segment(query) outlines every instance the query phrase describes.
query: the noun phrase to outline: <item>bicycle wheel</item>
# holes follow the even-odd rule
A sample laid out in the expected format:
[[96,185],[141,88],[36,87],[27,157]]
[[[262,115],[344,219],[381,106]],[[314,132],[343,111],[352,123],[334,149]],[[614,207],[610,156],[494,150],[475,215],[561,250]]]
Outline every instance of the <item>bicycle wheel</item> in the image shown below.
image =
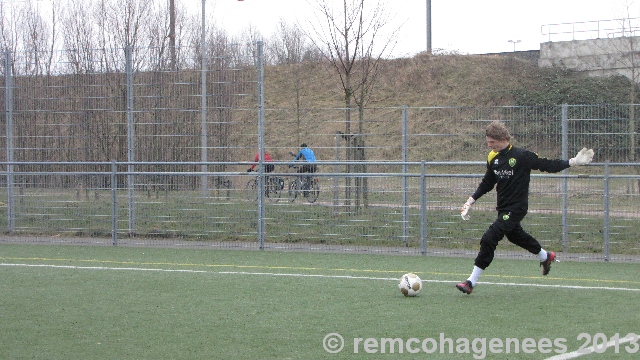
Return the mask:
[[310,189],[305,192],[307,201],[310,203],[313,203],[318,199],[320,191],[319,183],[318,178],[314,178],[310,181],[309,186]]
[[298,194],[299,190],[299,184],[300,186],[299,179],[295,178],[291,180],[290,180],[288,188],[288,198],[290,202],[293,202],[296,198]]
[[274,202],[278,202],[281,196],[284,181],[278,177],[268,177],[268,179],[265,193],[268,199]]
[[248,181],[245,187],[245,196],[247,200],[252,201],[257,201],[257,181],[254,179]]

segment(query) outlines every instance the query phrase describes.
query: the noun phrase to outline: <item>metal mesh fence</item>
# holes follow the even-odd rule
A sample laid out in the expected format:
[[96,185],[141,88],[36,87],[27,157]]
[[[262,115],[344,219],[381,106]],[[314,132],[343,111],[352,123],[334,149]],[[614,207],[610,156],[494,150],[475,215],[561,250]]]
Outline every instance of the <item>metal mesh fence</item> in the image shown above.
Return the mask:
[[[529,213],[523,225],[546,247],[582,258],[598,259],[640,255],[633,229],[638,227],[637,203],[640,168],[636,161],[638,124],[634,121],[636,105],[600,105],[528,107],[410,107],[367,108],[361,113],[344,109],[261,109],[260,70],[253,58],[238,64],[211,56],[207,69],[199,69],[197,60],[180,70],[164,70],[136,60],[150,55],[123,49],[115,67],[80,68],[67,65],[68,57],[59,59],[55,74],[35,75],[13,69],[26,68],[9,55],[5,56],[2,123],[7,132],[0,137],[2,169],[0,226],[7,231],[6,241],[56,241],[119,244],[201,246],[383,252],[389,253],[474,254],[480,236],[494,217],[495,194],[489,193],[474,206],[472,222],[460,223],[459,206],[476,187],[484,170],[487,151],[483,130],[493,119],[507,122],[517,145],[551,158],[568,158],[585,145],[596,151],[593,166],[554,175],[533,174]],[[292,201],[289,186],[296,177],[288,165],[301,142],[311,145],[320,161],[319,198],[309,201],[310,190],[298,192]],[[258,190],[251,187],[257,175],[245,173],[257,150],[260,136],[276,161],[276,170],[269,178],[282,178],[280,194],[258,198]],[[515,246],[504,245],[508,252],[523,254]],[[264,178],[256,185],[270,187],[270,179]]]
[[[32,164],[38,171],[15,172],[28,186],[18,185],[12,200],[3,199],[5,211],[11,207],[13,225],[8,224],[8,214],[2,213],[0,226],[12,229],[12,241],[33,241],[34,236],[40,241],[91,242],[112,244],[203,246],[301,250],[313,250],[424,254],[470,254],[477,246],[478,240],[495,217],[495,193],[488,193],[474,205],[471,222],[462,222],[459,215],[459,204],[477,187],[484,165],[480,163],[410,163],[411,167],[424,168],[424,172],[401,172],[402,163],[379,162],[370,165],[386,170],[378,173],[353,174],[324,172],[316,174],[320,194],[314,199],[314,189],[300,189],[294,198],[289,190],[290,183],[298,178],[297,174],[287,172],[286,163],[279,163],[264,184],[284,184],[278,193],[267,193],[259,202],[257,189],[251,187],[257,176],[245,172],[209,173],[207,177],[222,176],[228,183],[218,189],[210,189],[205,197],[196,189],[185,188],[179,189],[159,185],[140,187],[131,192],[110,183],[127,174],[127,163],[78,164],[80,171],[75,172],[72,163],[68,173],[47,170],[60,164]],[[530,211],[523,224],[546,248],[564,252],[565,258],[608,259],[640,255],[640,249],[635,232],[640,222],[637,210],[638,193],[629,190],[640,180],[638,175],[626,175],[629,164],[607,164],[589,165],[590,175],[570,174],[534,174],[531,182]],[[366,201],[356,207],[346,205],[344,179],[348,177],[366,176],[369,182]],[[196,183],[203,174],[187,170],[192,166],[176,164],[174,172],[138,173],[134,176],[163,176],[170,183]],[[51,178],[68,179],[80,176],[110,178],[104,185],[68,187],[72,180],[55,181]],[[522,256],[522,251],[504,240],[503,249]],[[339,163],[322,162],[325,167],[341,166]],[[469,167],[477,171],[467,173]],[[263,220],[265,227],[257,226]]]

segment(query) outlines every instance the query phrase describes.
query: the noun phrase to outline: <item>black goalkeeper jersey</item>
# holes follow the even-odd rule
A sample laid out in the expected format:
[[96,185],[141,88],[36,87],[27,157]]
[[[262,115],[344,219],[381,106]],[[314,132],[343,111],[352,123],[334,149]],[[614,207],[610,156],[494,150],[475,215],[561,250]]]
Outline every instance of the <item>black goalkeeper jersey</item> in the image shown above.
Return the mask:
[[551,173],[556,173],[569,168],[569,160],[552,160],[538,157],[536,153],[520,148],[513,147],[511,144],[499,152],[491,151],[488,156],[487,170],[481,182],[472,197],[476,200],[496,187],[497,197],[496,211],[501,212],[507,211],[524,216],[527,212],[531,169]]

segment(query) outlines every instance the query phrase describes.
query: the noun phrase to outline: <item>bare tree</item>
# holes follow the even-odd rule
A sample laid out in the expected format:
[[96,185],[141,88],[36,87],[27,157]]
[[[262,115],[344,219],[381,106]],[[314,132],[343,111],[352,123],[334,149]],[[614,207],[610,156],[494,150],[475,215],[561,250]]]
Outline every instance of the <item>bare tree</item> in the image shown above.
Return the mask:
[[70,72],[76,74],[111,71],[111,64],[106,61],[105,41],[101,41],[101,37],[99,35],[100,27],[102,23],[98,15],[99,11],[97,2],[93,1],[83,2],[78,2],[74,1],[69,3],[61,17],[61,33],[64,49],[67,59],[66,63],[71,67]]
[[95,15],[96,23],[98,27],[100,36],[100,47],[106,54],[106,60],[110,63],[112,67],[121,70],[122,62],[117,60],[122,56],[121,50],[129,46],[132,50],[134,55],[133,65],[134,69],[139,69],[146,64],[146,56],[134,56],[142,50],[140,45],[147,46],[142,42],[149,37],[147,24],[151,21],[150,14],[152,7],[152,0],[99,0]]
[[[291,87],[294,92],[293,100],[296,111],[296,125],[297,129],[296,134],[296,145],[301,143],[300,137],[301,133],[300,129],[302,118],[302,92],[305,76],[305,68],[309,68],[319,61],[320,57],[318,56],[314,46],[310,43],[305,33],[301,30],[299,26],[289,24],[281,17],[276,31],[272,36],[269,42],[268,51],[271,55],[270,57],[275,65],[287,66],[291,76],[286,77],[292,83]],[[313,53],[317,54],[314,59]]]
[[22,42],[25,52],[25,73],[35,75],[50,74],[54,51],[56,44],[56,16],[59,9],[58,2],[52,0],[51,17],[50,21],[44,18],[40,12],[38,7],[32,2],[28,2],[24,9],[24,26],[27,28],[22,33]]
[[298,64],[302,62],[306,51],[311,46],[308,43],[307,36],[298,26],[289,24],[284,18],[280,18],[278,25],[276,30],[270,39],[270,48],[266,51],[270,53],[274,64]]
[[[201,67],[202,51],[202,46],[203,46],[201,37],[202,35],[202,14],[191,14],[184,17],[184,19],[180,23],[181,35],[177,37],[180,44],[180,48],[184,48],[183,57],[182,61],[184,62],[186,67],[191,68],[197,68]],[[214,20],[205,20],[207,24],[212,24]]]
[[[237,46],[237,50],[234,54],[235,59],[234,60],[237,65],[248,65],[250,66],[255,64],[255,53],[257,41],[264,41],[264,37],[258,28],[256,28],[253,24],[249,24],[241,33],[236,40]],[[269,58],[264,58],[265,63],[271,62]]]
[[182,42],[188,40],[189,32],[185,32],[186,25],[194,21],[201,22],[196,18],[186,19],[186,9],[178,3],[172,9],[165,6],[164,2],[160,3],[155,3],[148,16],[150,20],[145,26],[146,45],[149,49],[151,63],[149,64],[152,69],[164,69],[177,70],[188,63],[185,59],[187,50],[182,48]]
[[[364,108],[372,95],[377,74],[378,65],[385,54],[392,50],[397,31],[392,31],[387,38],[380,39],[380,32],[388,23],[385,9],[379,1],[372,5],[370,0],[366,3],[369,7],[365,7],[365,0],[343,0],[341,7],[333,9],[329,0],[315,0],[319,21],[311,26],[315,34],[312,38],[316,46],[320,49],[339,78],[340,84],[344,94],[345,110],[345,130],[342,136],[346,143],[346,160],[365,160],[364,147],[364,140],[361,135],[364,131]],[[351,211],[351,201],[355,194],[356,209],[359,209],[361,196],[365,192],[366,182],[357,179],[355,193],[352,192],[351,179],[347,176],[345,190],[345,206],[347,211]],[[353,134],[351,115],[354,102],[358,110],[359,116],[357,133]],[[364,171],[363,167],[353,167],[347,164],[347,172]]]
[[[20,34],[23,29],[21,25],[24,18],[24,13],[18,5],[11,2],[0,2],[0,33],[1,43],[0,45],[3,53],[8,52],[16,54],[21,45],[20,42]],[[15,67],[15,62],[12,62],[12,67]]]

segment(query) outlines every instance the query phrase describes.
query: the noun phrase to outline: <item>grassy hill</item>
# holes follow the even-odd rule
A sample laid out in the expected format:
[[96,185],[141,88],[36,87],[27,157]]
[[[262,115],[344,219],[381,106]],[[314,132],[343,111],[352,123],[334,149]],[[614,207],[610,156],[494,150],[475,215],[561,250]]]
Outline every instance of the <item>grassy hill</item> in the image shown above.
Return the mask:
[[[402,106],[490,106],[574,104],[629,103],[630,81],[624,77],[592,78],[582,73],[557,69],[540,69],[535,61],[508,55],[431,55],[423,53],[410,58],[384,60],[380,68],[380,74],[368,106],[375,107]],[[295,85],[299,83],[301,108],[313,108],[344,107],[343,94],[336,71],[326,64],[313,64],[272,66],[265,69],[265,104],[267,108],[296,108]]]
[[[628,104],[631,82],[623,76],[604,78],[590,77],[583,73],[554,68],[542,69],[537,66],[537,59],[518,58],[512,54],[474,55],[431,55],[424,53],[413,57],[383,61],[377,82],[366,110],[367,123],[363,132],[367,134],[368,157],[380,159],[400,159],[400,106],[417,107],[469,107],[469,112],[477,111],[467,117],[503,118],[504,114],[489,108],[499,106],[543,106],[563,104]],[[344,107],[344,96],[336,70],[324,63],[270,66],[265,69],[265,109],[284,109],[276,114],[268,112],[266,144],[279,159],[287,158],[289,150],[304,141],[321,151],[319,158],[330,159],[334,157],[334,134],[339,130],[344,131],[344,111],[336,109]],[[484,149],[483,138],[471,137],[481,132],[481,125],[457,121],[462,118],[456,113],[447,118],[442,112],[423,110],[411,110],[409,117],[409,132],[415,134],[455,134],[459,136],[430,137],[428,142],[416,137],[409,140],[410,159],[460,159],[459,148]],[[248,144],[246,157],[251,156],[253,142]],[[354,111],[352,121],[357,122],[357,115]],[[297,107],[305,110],[296,115]],[[358,133],[354,123],[352,132]]]

